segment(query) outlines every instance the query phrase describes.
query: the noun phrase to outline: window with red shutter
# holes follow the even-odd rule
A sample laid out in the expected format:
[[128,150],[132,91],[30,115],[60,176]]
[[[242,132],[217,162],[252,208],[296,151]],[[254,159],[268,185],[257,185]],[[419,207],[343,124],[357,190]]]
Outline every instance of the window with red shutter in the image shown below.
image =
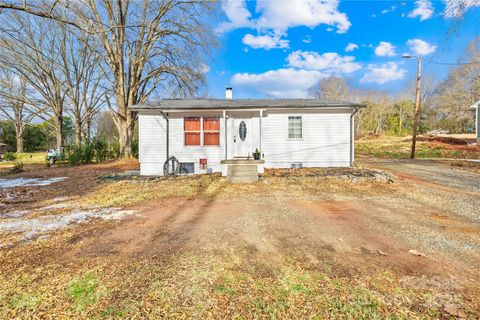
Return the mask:
[[185,117],[184,120],[184,129],[185,141],[185,145],[196,146],[202,145],[201,144],[201,126],[200,117]]
[[220,118],[218,117],[204,117],[203,120],[203,127],[204,145],[210,145],[208,146],[216,145],[220,145]]

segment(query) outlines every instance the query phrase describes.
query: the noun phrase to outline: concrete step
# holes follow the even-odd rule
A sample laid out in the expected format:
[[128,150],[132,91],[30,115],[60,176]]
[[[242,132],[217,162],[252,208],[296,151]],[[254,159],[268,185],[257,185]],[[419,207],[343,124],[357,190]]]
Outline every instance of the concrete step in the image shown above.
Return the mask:
[[257,182],[258,180],[258,175],[256,176],[237,176],[239,177],[231,176],[227,176],[227,181],[234,183],[244,183]]
[[254,182],[258,181],[258,168],[256,164],[253,165],[249,164],[229,164],[227,171],[227,181],[232,182],[246,183],[250,182]]

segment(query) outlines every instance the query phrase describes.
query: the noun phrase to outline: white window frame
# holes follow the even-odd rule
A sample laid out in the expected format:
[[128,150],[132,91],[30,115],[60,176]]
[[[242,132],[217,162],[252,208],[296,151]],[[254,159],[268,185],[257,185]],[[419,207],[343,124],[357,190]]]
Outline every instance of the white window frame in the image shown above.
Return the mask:
[[[287,140],[292,141],[302,141],[304,138],[304,126],[303,115],[299,115],[297,114],[295,115],[288,115],[286,121],[287,119]],[[301,120],[301,138],[291,138],[289,134],[289,125],[290,123],[289,118],[292,117],[299,117]]]

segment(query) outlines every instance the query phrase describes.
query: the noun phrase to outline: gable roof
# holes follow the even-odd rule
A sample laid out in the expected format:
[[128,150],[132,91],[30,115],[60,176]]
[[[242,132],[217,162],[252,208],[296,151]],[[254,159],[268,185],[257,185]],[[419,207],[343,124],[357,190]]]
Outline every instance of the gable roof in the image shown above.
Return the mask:
[[359,104],[350,102],[338,101],[330,101],[319,99],[164,99],[156,102],[150,102],[142,104],[138,104],[130,107],[131,111],[150,110],[202,110],[217,109],[224,110],[235,109],[282,108],[362,108],[366,106]]

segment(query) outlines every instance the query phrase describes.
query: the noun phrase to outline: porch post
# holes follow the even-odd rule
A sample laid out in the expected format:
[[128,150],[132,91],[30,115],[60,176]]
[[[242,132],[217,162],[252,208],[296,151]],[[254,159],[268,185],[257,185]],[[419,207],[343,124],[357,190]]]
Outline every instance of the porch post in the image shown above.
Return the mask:
[[260,155],[262,155],[262,121],[263,113],[263,109],[260,109],[259,127],[259,147]]
[[224,141],[225,149],[225,160],[227,160],[227,155],[228,157],[227,150],[228,150],[227,147],[228,136],[227,131],[227,123],[226,110],[223,110],[224,126],[224,130],[225,132],[224,137],[225,143]]

